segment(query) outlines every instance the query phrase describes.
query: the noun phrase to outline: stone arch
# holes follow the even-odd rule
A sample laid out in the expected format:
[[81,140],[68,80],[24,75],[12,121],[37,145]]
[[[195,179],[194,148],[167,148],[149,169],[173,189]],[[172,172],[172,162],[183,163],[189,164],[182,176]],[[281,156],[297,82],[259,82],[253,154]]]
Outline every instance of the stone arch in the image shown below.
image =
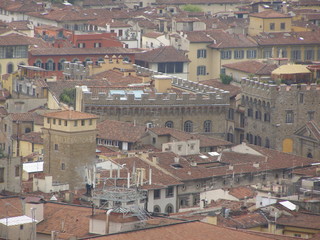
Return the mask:
[[158,213],[162,212],[161,211],[161,207],[158,205],[154,205],[153,210],[153,212]]
[[169,203],[169,204],[166,205],[165,209],[165,213],[173,213],[174,209],[173,205]]
[[293,140],[290,138],[285,138],[282,143],[282,151],[288,153],[292,153],[293,151]]

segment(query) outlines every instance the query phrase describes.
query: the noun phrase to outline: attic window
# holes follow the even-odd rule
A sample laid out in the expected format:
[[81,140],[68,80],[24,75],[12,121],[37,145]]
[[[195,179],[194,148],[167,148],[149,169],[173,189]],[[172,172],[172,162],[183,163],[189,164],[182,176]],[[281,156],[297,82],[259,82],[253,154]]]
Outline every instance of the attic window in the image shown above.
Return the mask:
[[184,167],[183,166],[179,164],[175,163],[177,164],[172,164],[171,166],[176,169],[180,169]]

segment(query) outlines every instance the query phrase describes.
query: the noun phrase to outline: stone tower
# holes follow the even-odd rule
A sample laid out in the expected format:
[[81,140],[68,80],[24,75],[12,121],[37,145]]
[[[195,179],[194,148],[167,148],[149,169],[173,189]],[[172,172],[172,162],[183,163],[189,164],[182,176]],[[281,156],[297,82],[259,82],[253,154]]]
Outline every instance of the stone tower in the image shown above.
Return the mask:
[[97,116],[92,114],[85,113],[74,111],[67,110],[63,111],[48,113],[44,115],[44,126],[43,130],[44,146],[44,174],[53,176],[53,181],[61,183],[69,183],[71,190],[85,187],[85,167],[92,165],[95,158],[96,142],[96,128]]

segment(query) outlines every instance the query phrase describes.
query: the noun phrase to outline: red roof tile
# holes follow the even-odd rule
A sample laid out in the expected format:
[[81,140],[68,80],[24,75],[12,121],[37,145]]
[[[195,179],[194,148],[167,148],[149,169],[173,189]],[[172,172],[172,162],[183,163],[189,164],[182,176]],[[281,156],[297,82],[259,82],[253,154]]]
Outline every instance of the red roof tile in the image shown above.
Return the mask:
[[70,110],[65,110],[63,111],[54,112],[48,113],[46,113],[42,116],[49,118],[53,118],[69,120],[89,119],[97,119],[98,117],[97,115],[89,114],[87,113]]
[[257,13],[250,14],[250,16],[254,17],[263,18],[291,18],[291,16],[281,13],[278,12],[273,10],[268,10],[264,11]]
[[152,50],[140,53],[135,54],[135,60],[138,61],[148,62],[152,63],[173,62],[189,62],[190,60],[185,56],[185,52],[177,49],[171,46],[163,46],[165,47],[160,47]]

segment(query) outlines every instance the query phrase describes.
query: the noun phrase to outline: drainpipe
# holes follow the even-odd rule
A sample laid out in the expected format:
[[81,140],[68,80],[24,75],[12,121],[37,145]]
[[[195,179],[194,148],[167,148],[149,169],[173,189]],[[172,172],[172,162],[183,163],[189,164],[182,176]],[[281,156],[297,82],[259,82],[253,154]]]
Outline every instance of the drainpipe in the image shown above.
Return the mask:
[[109,220],[109,216],[113,210],[114,209],[109,209],[106,213],[106,234],[109,234],[109,229],[110,225]]

